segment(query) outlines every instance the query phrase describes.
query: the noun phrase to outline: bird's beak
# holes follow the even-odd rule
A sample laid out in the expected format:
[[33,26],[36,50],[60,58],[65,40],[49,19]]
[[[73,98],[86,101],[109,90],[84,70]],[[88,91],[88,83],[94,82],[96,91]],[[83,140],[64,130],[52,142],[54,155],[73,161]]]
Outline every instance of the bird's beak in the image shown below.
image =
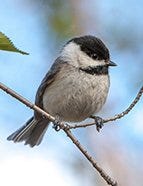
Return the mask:
[[110,61],[108,65],[109,66],[117,66],[117,64],[112,61]]

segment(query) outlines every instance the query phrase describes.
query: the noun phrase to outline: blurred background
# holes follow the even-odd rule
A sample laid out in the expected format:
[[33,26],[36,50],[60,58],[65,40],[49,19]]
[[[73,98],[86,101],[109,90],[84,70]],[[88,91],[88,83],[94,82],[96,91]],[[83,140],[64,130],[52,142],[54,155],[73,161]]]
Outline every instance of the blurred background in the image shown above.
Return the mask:
[[[58,55],[65,42],[72,37],[87,34],[92,34],[102,39],[110,49],[111,59],[119,65],[115,68],[110,70],[111,84],[109,95],[106,103],[102,111],[97,115],[107,118],[124,110],[129,105],[136,95],[139,89],[143,84],[143,44],[143,36],[142,32],[143,28],[143,15],[142,11],[143,1],[127,0],[120,0],[116,1],[112,0],[107,1],[103,0],[93,0],[89,1],[85,0],[20,0],[6,0],[0,2],[0,30],[8,36],[14,43],[20,49],[30,53],[28,57],[16,53],[0,51],[0,81],[16,91],[34,103],[36,91],[43,77],[50,67],[54,60]],[[8,135],[25,123],[28,118],[32,116],[33,112],[28,108],[2,91],[0,91],[0,173],[1,177],[0,181],[0,185],[23,186],[27,185],[44,186],[48,185],[57,186],[103,186],[107,184],[104,181],[62,131],[57,133],[50,126],[41,145],[32,149],[22,144],[16,144],[6,141]],[[107,123],[99,134],[93,126],[85,129],[78,129],[73,131],[75,135],[89,152],[98,162],[107,173],[118,181],[120,186],[132,186],[143,185],[143,167],[141,161],[143,154],[143,98],[128,115],[116,122]]]

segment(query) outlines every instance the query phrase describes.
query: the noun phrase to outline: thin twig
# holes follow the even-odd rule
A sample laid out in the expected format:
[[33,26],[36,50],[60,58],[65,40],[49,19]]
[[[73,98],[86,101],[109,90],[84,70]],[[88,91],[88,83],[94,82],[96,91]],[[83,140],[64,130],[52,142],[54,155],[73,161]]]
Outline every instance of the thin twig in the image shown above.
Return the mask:
[[[140,99],[143,93],[143,87],[141,87],[137,95],[133,101],[128,108],[124,111],[118,114],[113,117],[107,119],[103,119],[103,123],[108,123],[106,122],[114,121],[123,117],[129,113]],[[81,124],[76,124],[72,126],[69,127],[69,129],[83,128],[86,127],[92,126],[96,124],[95,122],[91,122],[93,123]]]
[[66,127],[62,129],[66,132],[67,135],[77,147],[82,153],[89,161],[92,165],[100,174],[108,184],[112,186],[116,186],[118,185],[116,181],[114,180],[109,176],[107,174],[97,163],[93,157],[81,146],[80,142],[76,139],[68,128],[66,130]]
[[107,174],[97,163],[93,157],[89,155],[87,151],[83,148],[79,142],[74,136],[69,129],[69,125],[65,124],[61,122],[57,122],[57,120],[52,116],[34,104],[33,104],[26,99],[21,96],[22,95],[17,94],[17,93],[6,86],[4,84],[0,83],[0,89],[4,90],[4,91],[12,96],[30,108],[34,110],[43,116],[47,118],[51,121],[56,125],[57,125],[62,129],[82,153],[89,161],[93,166],[100,174],[109,185],[113,186],[117,186],[117,182],[115,181],[109,176]]
[[18,100],[31,109],[35,110],[36,111],[49,119],[50,121],[55,122],[56,122],[55,118],[46,112],[44,111],[40,108],[23,97],[8,87],[1,83],[0,84],[0,89],[1,89],[12,96],[13,97],[17,99]]

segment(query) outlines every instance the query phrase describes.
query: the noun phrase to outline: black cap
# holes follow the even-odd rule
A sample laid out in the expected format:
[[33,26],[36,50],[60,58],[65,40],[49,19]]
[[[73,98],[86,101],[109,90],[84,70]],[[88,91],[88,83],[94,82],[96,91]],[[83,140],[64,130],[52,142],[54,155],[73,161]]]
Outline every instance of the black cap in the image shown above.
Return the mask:
[[69,41],[68,40],[68,44],[70,42],[74,42],[79,45],[82,51],[84,52],[90,57],[94,59],[103,60],[109,60],[110,56],[109,51],[107,47],[105,45],[99,38],[89,35],[84,35],[86,36],[76,37],[74,38]]

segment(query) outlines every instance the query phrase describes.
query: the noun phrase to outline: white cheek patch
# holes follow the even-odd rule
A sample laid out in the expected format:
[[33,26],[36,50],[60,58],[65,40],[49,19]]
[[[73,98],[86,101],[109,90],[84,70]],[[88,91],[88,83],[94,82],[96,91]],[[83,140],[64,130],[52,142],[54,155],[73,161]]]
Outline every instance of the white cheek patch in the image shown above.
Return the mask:
[[70,63],[72,63],[72,65],[78,66],[78,54],[80,50],[80,49],[79,45],[76,44],[72,42],[68,44],[63,48],[63,49],[61,53],[61,57],[65,60]]
[[80,46],[73,42],[72,42],[68,44],[64,47],[64,48],[61,53],[61,57],[69,63],[70,63],[75,66],[78,67],[82,67],[95,66],[104,65],[106,64],[105,60],[95,60],[90,57],[85,53],[82,50],[81,52]]
[[79,65],[83,67],[92,66],[97,66],[101,65],[101,66],[106,64],[104,60],[95,60],[90,57],[86,54],[84,52],[80,51],[80,55],[78,56],[79,58]]

